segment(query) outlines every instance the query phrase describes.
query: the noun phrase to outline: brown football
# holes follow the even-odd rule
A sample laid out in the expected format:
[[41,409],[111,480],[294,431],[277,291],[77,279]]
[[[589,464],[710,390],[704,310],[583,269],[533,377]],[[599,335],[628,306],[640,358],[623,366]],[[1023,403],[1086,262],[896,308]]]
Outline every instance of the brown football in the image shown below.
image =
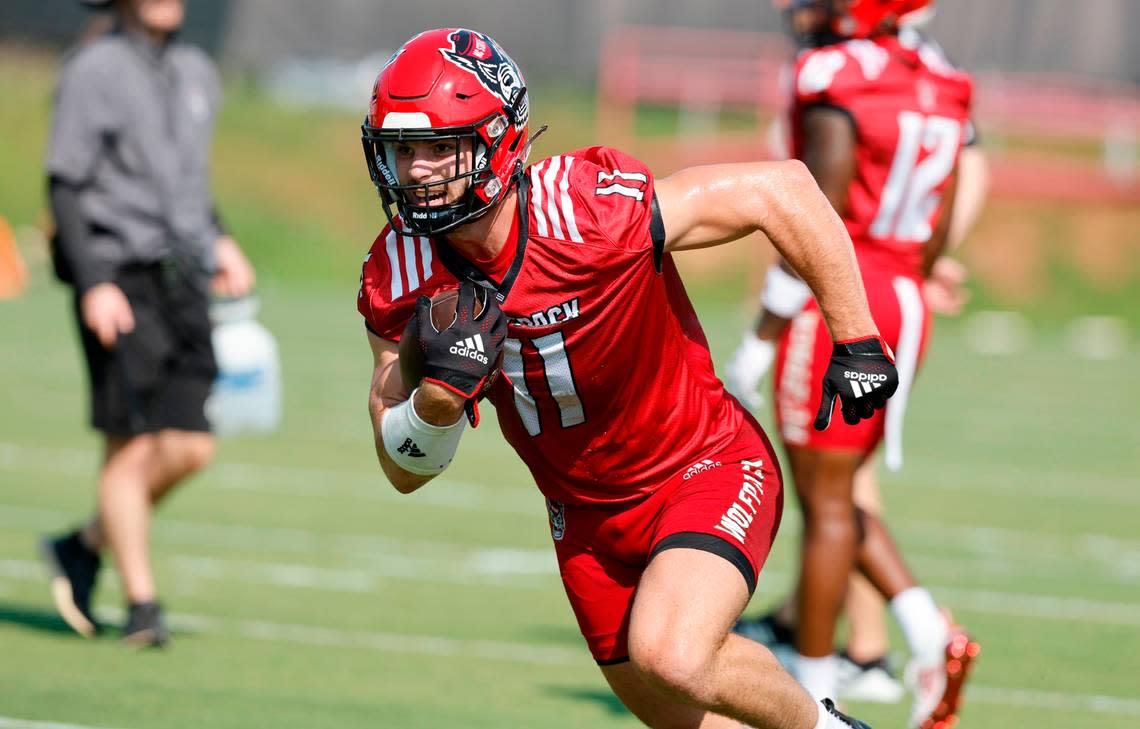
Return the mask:
[[[417,388],[423,377],[423,353],[418,344],[417,336],[418,322],[414,312],[403,332],[399,345],[399,360],[401,375],[408,393]],[[431,315],[433,325],[437,331],[442,331],[450,327],[454,322],[459,291],[457,287],[438,292],[431,299]],[[475,313],[477,317],[483,310],[488,292],[481,287],[476,288]],[[483,388],[484,393],[493,382],[502,363],[501,351],[493,369]]]

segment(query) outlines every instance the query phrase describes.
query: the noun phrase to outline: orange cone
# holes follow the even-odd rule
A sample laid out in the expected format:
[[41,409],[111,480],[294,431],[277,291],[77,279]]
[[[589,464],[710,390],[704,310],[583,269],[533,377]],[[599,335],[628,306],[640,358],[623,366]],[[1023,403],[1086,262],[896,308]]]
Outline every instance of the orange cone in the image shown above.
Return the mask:
[[14,299],[21,295],[26,288],[28,276],[26,267],[17,247],[14,235],[6,220],[0,215],[0,299]]

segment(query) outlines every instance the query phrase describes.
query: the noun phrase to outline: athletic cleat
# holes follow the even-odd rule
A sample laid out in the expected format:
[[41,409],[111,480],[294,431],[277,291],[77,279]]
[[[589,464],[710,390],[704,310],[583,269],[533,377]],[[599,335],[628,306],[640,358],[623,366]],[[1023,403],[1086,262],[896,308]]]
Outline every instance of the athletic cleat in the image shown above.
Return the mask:
[[970,637],[962,627],[950,625],[944,661],[926,665],[916,664],[913,660],[907,669],[907,683],[912,686],[915,694],[915,701],[909,725],[911,729],[951,729],[957,722],[959,709],[963,702],[962,689],[974,662],[980,653],[980,645]]
[[795,629],[786,626],[778,621],[776,617],[776,611],[754,619],[740,618],[732,628],[732,632],[759,643],[767,647],[784,668],[794,673],[794,666],[796,653],[795,644]]
[[82,544],[77,531],[58,538],[46,537],[42,539],[39,546],[41,555],[50,573],[52,598],[57,611],[66,623],[83,637],[90,638],[100,632],[100,627],[91,610],[91,601],[101,563],[100,556]]
[[843,700],[890,704],[898,703],[906,692],[902,684],[894,677],[888,656],[883,656],[870,662],[857,662],[851,659],[848,653],[844,652],[839,655],[838,697]]
[[156,602],[135,603],[129,606],[127,622],[123,630],[122,641],[133,648],[143,648],[152,647],[161,648],[166,646],[170,637],[169,631],[164,623],[161,606]]
[[781,644],[794,646],[795,640],[795,630],[777,621],[776,613],[772,612],[754,619],[740,618],[732,628],[732,632],[760,643],[770,648]]
[[868,724],[845,714],[839,711],[835,706],[831,699],[825,698],[821,702],[824,707],[830,714],[854,729],[873,729]]

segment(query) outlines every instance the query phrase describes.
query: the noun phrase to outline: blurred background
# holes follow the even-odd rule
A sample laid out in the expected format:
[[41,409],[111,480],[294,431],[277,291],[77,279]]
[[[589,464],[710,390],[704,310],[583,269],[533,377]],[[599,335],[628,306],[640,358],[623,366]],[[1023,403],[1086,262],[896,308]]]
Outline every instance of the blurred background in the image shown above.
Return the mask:
[[[493,35],[519,63],[532,89],[532,119],[550,125],[531,159],[591,144],[616,145],[648,161],[660,176],[693,163],[768,158],[778,146],[787,44],[781,15],[765,1],[517,0],[394,2],[375,0],[190,0],[184,36],[219,59],[228,93],[214,146],[213,175],[221,212],[258,269],[263,322],[279,338],[285,390],[284,422],[276,435],[224,440],[217,464],[177,497],[155,524],[156,564],[177,633],[169,655],[128,656],[113,640],[82,643],[55,618],[33,550],[36,535],[90,509],[97,440],[83,428],[84,386],[68,291],[51,279],[45,235],[50,230],[42,166],[54,79],[65,50],[102,21],[69,0],[5,0],[0,6],[0,228],[0,662],[0,727],[105,727],[636,726],[591,665],[557,579],[541,498],[490,422],[470,434],[446,476],[412,497],[396,495],[376,469],[365,405],[372,362],[354,302],[361,260],[384,221],[361,158],[359,127],[374,76],[388,55],[413,33],[436,26],[465,25]],[[942,0],[928,31],[977,79],[975,119],[992,174],[985,211],[958,254],[970,269],[973,297],[962,317],[939,321],[928,361],[908,411],[907,468],[884,481],[887,512],[916,570],[981,638],[985,649],[963,718],[966,727],[1134,727],[1140,720],[1133,673],[1140,644],[1140,423],[1140,350],[1140,45],[1140,4],[1129,0]],[[751,320],[771,247],[761,238],[677,257],[719,363]],[[794,573],[798,516],[789,502],[781,537],[754,599],[757,609],[783,595]],[[906,706],[854,707],[878,727],[902,726]],[[104,576],[100,605],[120,605],[114,578]]]

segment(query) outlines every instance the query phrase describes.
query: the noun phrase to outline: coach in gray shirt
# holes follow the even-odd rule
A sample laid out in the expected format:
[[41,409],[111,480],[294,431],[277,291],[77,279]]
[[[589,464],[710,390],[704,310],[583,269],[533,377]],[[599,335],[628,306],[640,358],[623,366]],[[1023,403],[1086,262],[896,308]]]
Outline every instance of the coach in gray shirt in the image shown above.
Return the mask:
[[216,372],[208,313],[209,290],[230,297],[246,296],[253,284],[253,270],[234,240],[224,233],[209,188],[209,149],[222,94],[216,67],[203,52],[176,39],[185,11],[183,0],[81,0],[85,6],[113,9],[117,22],[111,31],[74,51],[65,61],[58,84],[46,165],[51,204],[58,231],[53,241],[57,274],[74,287],[76,314],[90,378],[92,425],[105,435],[104,461],[99,474],[98,514],[74,532],[43,540],[43,553],[54,574],[52,594],[63,618],[85,637],[99,630],[90,605],[103,547],[109,547],[117,563],[128,603],[124,640],[136,645],[163,645],[167,640],[149,560],[148,531],[152,507],[179,482],[211,461],[215,446],[203,408]]

